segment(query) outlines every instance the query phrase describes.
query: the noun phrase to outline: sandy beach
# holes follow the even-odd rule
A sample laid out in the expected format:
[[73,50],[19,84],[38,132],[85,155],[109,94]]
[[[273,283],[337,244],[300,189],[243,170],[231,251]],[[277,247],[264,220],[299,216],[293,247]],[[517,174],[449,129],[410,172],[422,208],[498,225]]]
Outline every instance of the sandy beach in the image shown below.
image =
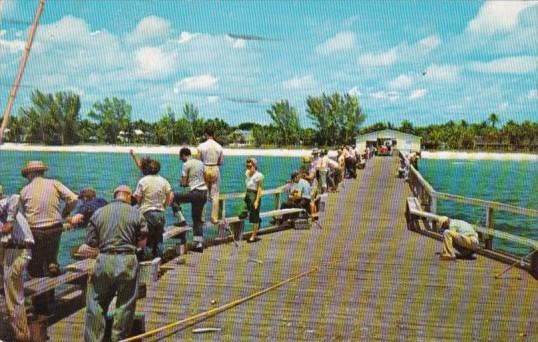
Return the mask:
[[[92,153],[128,153],[131,148],[138,154],[178,154],[179,150],[182,146],[136,146],[114,145],[85,145],[63,146],[53,146],[22,144],[6,143],[0,146],[0,151],[29,151],[52,152],[69,152]],[[538,154],[522,153],[479,152],[446,151],[422,151],[420,156],[424,159],[468,160],[503,160],[526,161],[538,161]],[[265,156],[298,157],[307,156],[311,154],[311,149],[278,149],[234,148],[225,148],[224,153],[228,156]],[[331,151],[329,156],[336,156],[335,151]]]

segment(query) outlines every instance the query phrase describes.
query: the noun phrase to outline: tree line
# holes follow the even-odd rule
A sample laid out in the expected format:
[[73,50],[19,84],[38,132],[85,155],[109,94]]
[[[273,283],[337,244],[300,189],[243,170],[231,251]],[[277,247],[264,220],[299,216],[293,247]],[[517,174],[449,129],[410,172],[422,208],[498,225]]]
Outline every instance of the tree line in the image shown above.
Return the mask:
[[284,100],[274,102],[266,111],[272,122],[267,125],[248,122],[233,126],[219,118],[205,119],[194,104],[186,103],[178,113],[169,107],[162,112],[158,121],[131,120],[132,107],[126,100],[115,97],[110,97],[94,102],[86,116],[82,119],[80,95],[70,92],[45,93],[36,89],[31,95],[31,105],[19,108],[16,114],[11,118],[6,136],[6,141],[49,145],[100,144],[148,144],[167,145],[196,144],[200,142],[205,124],[212,125],[217,133],[217,139],[224,145],[235,143],[251,144],[260,147],[291,147],[336,146],[353,143],[357,135],[381,129],[389,128],[420,136],[426,148],[435,149],[475,149],[477,139],[491,146],[510,146],[514,149],[525,149],[538,144],[538,123],[527,121],[518,124],[512,120],[497,128],[499,117],[493,113],[483,122],[470,124],[464,121],[416,127],[406,119],[398,126],[391,123],[379,123],[361,128],[366,117],[356,96],[338,93],[309,96],[306,101],[306,113],[311,127],[302,127],[297,109]]

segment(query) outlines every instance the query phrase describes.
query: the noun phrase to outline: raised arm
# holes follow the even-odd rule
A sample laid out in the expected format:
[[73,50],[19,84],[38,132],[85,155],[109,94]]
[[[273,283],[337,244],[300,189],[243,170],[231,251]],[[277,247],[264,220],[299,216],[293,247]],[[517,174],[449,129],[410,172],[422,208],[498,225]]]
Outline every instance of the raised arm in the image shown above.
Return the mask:
[[142,164],[140,160],[136,155],[133,149],[130,149],[129,152],[129,154],[133,160],[138,169],[140,169],[141,171]]

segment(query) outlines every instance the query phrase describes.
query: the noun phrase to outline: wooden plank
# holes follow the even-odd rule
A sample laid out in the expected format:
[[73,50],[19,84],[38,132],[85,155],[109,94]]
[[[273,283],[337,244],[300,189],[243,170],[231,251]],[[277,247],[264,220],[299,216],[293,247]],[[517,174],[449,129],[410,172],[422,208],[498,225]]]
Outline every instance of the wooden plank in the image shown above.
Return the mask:
[[192,227],[188,226],[181,227],[173,226],[169,226],[167,230],[163,233],[163,240],[165,240],[173,238],[186,233],[190,231],[192,231]]
[[52,277],[34,278],[24,283],[25,291],[29,291],[32,297],[54,289],[60,285],[78,280],[87,276],[88,273],[94,264],[94,259],[85,259],[68,266],[66,272],[56,277]]

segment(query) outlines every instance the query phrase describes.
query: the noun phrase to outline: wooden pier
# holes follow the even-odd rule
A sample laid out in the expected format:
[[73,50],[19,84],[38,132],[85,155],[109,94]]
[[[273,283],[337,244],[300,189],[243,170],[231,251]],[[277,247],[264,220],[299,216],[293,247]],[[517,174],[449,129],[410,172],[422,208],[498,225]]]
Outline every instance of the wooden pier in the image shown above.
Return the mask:
[[[398,158],[378,157],[369,161],[365,169],[359,172],[357,180],[346,180],[339,192],[329,196],[325,212],[321,216],[322,230],[315,226],[310,230],[288,230],[262,236],[262,240],[254,244],[240,243],[239,247],[229,244],[210,247],[201,254],[191,253],[186,256],[186,264],[168,263],[173,268],[148,287],[146,297],[138,301],[137,310],[145,313],[146,332],[242,298],[316,266],[319,270],[205,320],[181,325],[148,339],[168,341],[184,340],[261,341],[431,341],[436,340],[471,341],[538,341],[538,288],[536,280],[525,270],[512,269],[500,279],[495,278],[507,265],[479,255],[476,260],[439,261],[435,253],[441,250],[441,242],[407,229],[405,216],[406,198],[413,195],[405,180],[397,178]],[[52,341],[81,341],[83,336],[85,309],[80,310],[48,327],[48,333]],[[194,334],[193,329],[204,327],[221,328],[219,332]]]

